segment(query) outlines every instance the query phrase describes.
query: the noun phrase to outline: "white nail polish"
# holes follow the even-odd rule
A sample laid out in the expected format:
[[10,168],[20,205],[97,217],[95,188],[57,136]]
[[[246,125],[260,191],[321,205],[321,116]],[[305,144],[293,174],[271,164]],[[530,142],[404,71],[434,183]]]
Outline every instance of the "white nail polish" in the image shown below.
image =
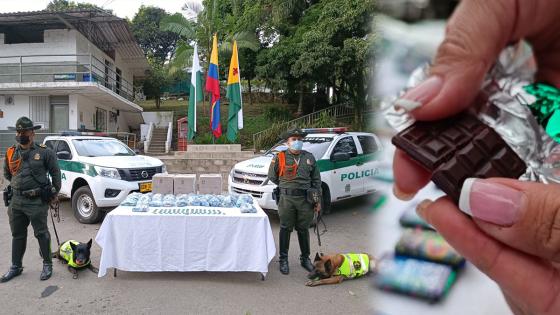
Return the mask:
[[470,202],[470,195],[473,183],[478,178],[467,178],[464,182],[461,191],[459,202],[459,208],[465,213],[471,216],[472,216],[472,214]]
[[394,103],[395,107],[399,107],[404,109],[406,111],[411,111],[416,108],[420,107],[422,104],[421,102],[415,101],[410,100],[401,98],[401,99],[396,100]]

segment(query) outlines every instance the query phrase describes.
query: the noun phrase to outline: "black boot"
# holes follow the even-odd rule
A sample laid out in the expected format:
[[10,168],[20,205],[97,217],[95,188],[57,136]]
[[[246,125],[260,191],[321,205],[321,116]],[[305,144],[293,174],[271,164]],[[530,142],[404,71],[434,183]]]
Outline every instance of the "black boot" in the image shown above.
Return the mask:
[[46,233],[40,233],[37,237],[39,243],[40,253],[43,260],[43,269],[40,276],[40,280],[44,281],[48,279],[52,276],[52,261],[51,242],[50,235],[47,231]]
[[0,281],[1,282],[3,283],[9,281],[15,277],[20,276],[23,270],[23,267],[19,266],[12,265],[7,273],[3,275]]
[[13,266],[22,267],[22,262],[24,254],[26,250],[27,235],[24,236],[26,237],[20,238],[13,238],[12,241],[12,264]]
[[44,263],[43,265],[43,269],[41,273],[40,278],[41,281],[48,280],[52,275],[53,270],[52,269],[52,264]]
[[51,244],[50,233],[46,232],[47,233],[42,233],[37,236],[37,238],[39,245],[40,255],[43,259],[43,263],[52,265],[52,257]]
[[2,276],[0,282],[6,282],[22,274],[23,269],[22,265],[22,261],[26,248],[27,234],[24,238],[12,238],[12,265],[7,273]]
[[301,252],[300,258],[300,262],[301,266],[309,272],[313,271],[314,267],[309,257],[310,253],[310,249],[309,230],[307,229],[303,229],[305,230],[300,230],[297,232],[298,236],[298,240]]
[[281,227],[280,229],[279,240],[280,244],[279,255],[280,272],[285,275],[289,274],[288,253],[290,241],[290,237],[291,231],[285,228]]

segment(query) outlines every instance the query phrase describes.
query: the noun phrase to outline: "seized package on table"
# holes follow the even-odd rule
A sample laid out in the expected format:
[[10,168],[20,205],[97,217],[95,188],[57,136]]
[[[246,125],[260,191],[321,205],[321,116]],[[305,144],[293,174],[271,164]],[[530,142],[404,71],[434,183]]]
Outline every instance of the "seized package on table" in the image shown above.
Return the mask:
[[121,206],[135,206],[138,202],[142,194],[137,192],[135,192],[130,194],[121,202]]
[[183,207],[188,206],[188,195],[186,194],[179,194],[176,199],[176,206],[179,207]]
[[207,199],[208,202],[210,207],[222,207],[222,203],[218,197],[214,195],[209,195],[209,197]]
[[234,197],[230,195],[227,195],[223,196],[222,194],[221,198],[222,206],[227,208],[234,207],[235,205]]
[[[503,154],[508,156],[506,163],[495,167],[494,163],[486,164],[490,168],[478,176],[483,177],[505,176],[525,180],[538,181],[544,183],[560,183],[560,125],[554,123],[560,116],[560,91],[554,87],[534,82],[536,63],[530,46],[522,41],[503,50],[496,62],[485,78],[475,102],[469,109],[471,114],[491,129],[485,133],[497,133],[499,140],[492,136],[492,141],[504,142],[508,145]],[[432,165],[425,164],[439,159],[446,163],[456,157],[463,166],[479,162],[474,160],[481,154],[484,161],[499,157],[493,154],[471,152],[459,159],[459,154],[450,153],[446,148],[441,148],[440,144],[450,141],[441,138],[454,137],[455,126],[449,126],[449,131],[434,142],[418,139],[408,142],[413,144],[424,143],[421,153],[413,158],[432,171],[444,164]],[[427,124],[423,122],[416,123],[412,116],[404,109],[394,105],[399,96],[404,95],[404,90],[400,95],[384,101],[381,105],[389,124],[401,133],[407,132],[407,128],[418,129],[417,125]],[[450,191],[460,189],[465,177],[476,177],[477,174],[463,167],[458,171],[440,173],[440,180],[454,183],[447,185]],[[429,65],[415,70],[409,81],[408,88],[415,87],[429,76]],[[473,141],[474,151],[488,145],[489,152],[493,150],[484,138],[478,144]],[[430,150],[435,156],[433,160],[427,159],[422,164],[422,159],[427,156]],[[418,152],[418,148],[409,147],[411,152]],[[403,141],[397,141],[406,152],[406,145],[402,147]],[[510,153],[504,153],[510,149],[515,153],[515,157]],[[469,172],[458,176],[457,172]],[[466,147],[458,147],[458,152]],[[518,157],[524,165],[517,162]],[[416,136],[423,137],[419,132]],[[470,143],[464,142],[470,147]],[[446,157],[446,153],[452,158]],[[440,122],[429,122],[435,124]]]
[[137,203],[132,209],[133,212],[145,212],[149,211],[150,205],[149,206],[151,198],[150,200],[151,195],[144,195],[140,197]]
[[163,197],[162,202],[162,206],[165,207],[175,207],[176,205],[176,200],[175,195],[171,194],[167,194]]
[[253,204],[245,203],[241,205],[240,208],[241,213],[257,213],[257,211]]
[[236,202],[236,206],[240,208],[243,204],[253,204],[253,198],[251,195],[247,194],[240,194]]
[[138,203],[144,203],[149,204],[152,198],[153,194],[154,193],[145,193],[147,194],[142,194],[138,200]]
[[161,207],[163,204],[163,195],[159,193],[155,193],[152,197],[149,203],[150,206],[153,207]]

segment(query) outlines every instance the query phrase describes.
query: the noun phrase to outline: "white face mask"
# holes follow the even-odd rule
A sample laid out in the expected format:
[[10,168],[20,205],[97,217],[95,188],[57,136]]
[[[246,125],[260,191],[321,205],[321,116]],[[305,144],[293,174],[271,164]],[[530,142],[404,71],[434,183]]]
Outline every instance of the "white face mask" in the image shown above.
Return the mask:
[[299,140],[296,140],[292,141],[288,144],[290,149],[297,151],[300,151],[302,149],[303,145],[303,141]]

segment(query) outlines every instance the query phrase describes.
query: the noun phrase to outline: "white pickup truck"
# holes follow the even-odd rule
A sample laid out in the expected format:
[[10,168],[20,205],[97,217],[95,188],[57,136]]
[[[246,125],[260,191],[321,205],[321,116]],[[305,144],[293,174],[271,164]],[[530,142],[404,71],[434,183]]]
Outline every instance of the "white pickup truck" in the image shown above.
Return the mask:
[[146,192],[151,191],[153,174],[166,172],[166,168],[161,160],[151,157],[138,155],[122,142],[114,138],[93,136],[50,136],[45,138],[44,143],[56,153],[61,171],[62,181],[60,196],[71,198],[73,211],[78,221],[89,224],[97,222],[102,218],[103,211],[118,206],[128,194],[135,191]]
[[[378,156],[382,148],[380,141],[376,135],[370,133],[356,132],[346,132],[346,128],[312,128],[303,130],[309,134],[303,140],[303,149],[313,154],[319,167],[322,183],[323,200],[322,205],[324,213],[328,213],[332,202],[373,193],[375,190],[373,178],[379,171],[378,166]],[[267,209],[277,210],[277,206],[272,197],[272,192],[276,185],[267,179],[268,169],[275,154],[288,148],[281,141],[261,156],[237,163],[230,172],[228,180],[229,193],[242,193],[251,194],[258,202],[261,207]]]

